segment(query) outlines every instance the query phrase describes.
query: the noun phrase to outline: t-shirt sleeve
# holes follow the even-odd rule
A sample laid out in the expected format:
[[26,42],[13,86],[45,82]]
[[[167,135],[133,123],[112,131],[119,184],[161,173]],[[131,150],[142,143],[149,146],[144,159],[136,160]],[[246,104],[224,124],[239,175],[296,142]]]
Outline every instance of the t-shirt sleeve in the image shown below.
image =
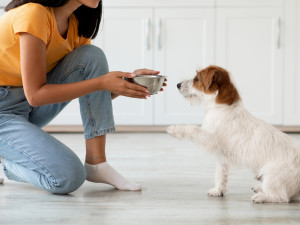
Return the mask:
[[50,35],[51,28],[50,25],[50,20],[48,14],[48,13],[45,7],[39,4],[29,3],[24,8],[20,13],[14,17],[13,25],[14,33],[17,34],[24,32],[28,33],[40,39],[47,45]]

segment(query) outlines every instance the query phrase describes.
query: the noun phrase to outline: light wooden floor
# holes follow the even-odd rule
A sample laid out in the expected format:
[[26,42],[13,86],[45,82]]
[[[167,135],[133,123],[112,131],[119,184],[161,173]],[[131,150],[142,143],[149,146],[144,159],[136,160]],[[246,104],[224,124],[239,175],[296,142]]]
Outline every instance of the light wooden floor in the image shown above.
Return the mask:
[[[6,180],[4,185],[0,185],[0,225],[13,224],[18,225],[35,224],[39,225],[46,224],[73,224],[88,225],[92,224],[111,225],[160,225],[164,224],[179,225],[219,224],[223,225],[260,224],[300,224],[300,203],[296,202],[288,204],[253,204],[250,199],[252,194],[251,188],[255,183],[252,173],[245,169],[235,169],[232,173],[229,180],[229,191],[224,198],[212,198],[207,196],[207,190],[213,187],[214,181],[215,159],[189,141],[179,141],[163,133],[121,133],[108,135],[107,153],[110,164],[128,178],[143,185],[143,192],[123,192],[115,190],[111,186],[103,184],[95,184],[87,182],[78,190],[69,195],[64,196],[54,195],[39,190],[27,184],[18,183]],[[81,134],[56,134],[54,136],[69,146],[84,160],[84,141]],[[297,141],[300,146],[300,135],[293,134]]]

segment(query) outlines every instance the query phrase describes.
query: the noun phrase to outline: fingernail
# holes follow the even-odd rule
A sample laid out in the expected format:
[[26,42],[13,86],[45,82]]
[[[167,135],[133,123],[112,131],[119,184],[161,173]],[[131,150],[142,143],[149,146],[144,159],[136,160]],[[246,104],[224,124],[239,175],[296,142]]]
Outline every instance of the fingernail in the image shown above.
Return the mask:
[[133,77],[137,76],[133,73],[129,76]]

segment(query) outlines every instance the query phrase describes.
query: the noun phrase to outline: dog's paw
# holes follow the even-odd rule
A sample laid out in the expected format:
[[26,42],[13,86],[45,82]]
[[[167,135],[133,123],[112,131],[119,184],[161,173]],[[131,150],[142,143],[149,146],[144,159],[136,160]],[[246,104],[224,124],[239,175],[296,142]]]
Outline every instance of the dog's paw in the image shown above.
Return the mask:
[[276,196],[272,195],[272,197],[266,193],[262,192],[259,192],[255,194],[252,197],[252,201],[255,203],[289,203],[290,201],[290,199],[288,198],[283,198],[279,196]]
[[181,139],[185,138],[186,134],[185,129],[186,131],[186,126],[175,125],[173,126],[169,126],[167,129],[167,133],[168,133],[174,137],[180,139]]
[[208,193],[209,196],[216,197],[223,197],[223,191],[222,191],[218,188],[212,188],[214,189],[210,189]]
[[262,203],[267,202],[267,198],[266,194],[262,192],[259,192],[255,194],[252,196],[252,201],[256,203]]

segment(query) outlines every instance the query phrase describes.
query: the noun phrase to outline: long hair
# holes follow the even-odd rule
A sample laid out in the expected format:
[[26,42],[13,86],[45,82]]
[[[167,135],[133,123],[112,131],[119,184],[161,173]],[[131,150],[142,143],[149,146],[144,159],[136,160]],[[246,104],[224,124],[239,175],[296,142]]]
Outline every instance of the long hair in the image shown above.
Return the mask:
[[[98,7],[94,9],[92,8],[87,7],[83,5],[78,8],[74,13],[78,21],[78,35],[81,36],[88,38],[94,38],[97,36],[102,16],[102,0],[99,3]],[[37,3],[47,7],[59,7],[64,5],[70,0],[12,0],[5,8],[6,12],[12,9],[25,4],[30,3]]]

